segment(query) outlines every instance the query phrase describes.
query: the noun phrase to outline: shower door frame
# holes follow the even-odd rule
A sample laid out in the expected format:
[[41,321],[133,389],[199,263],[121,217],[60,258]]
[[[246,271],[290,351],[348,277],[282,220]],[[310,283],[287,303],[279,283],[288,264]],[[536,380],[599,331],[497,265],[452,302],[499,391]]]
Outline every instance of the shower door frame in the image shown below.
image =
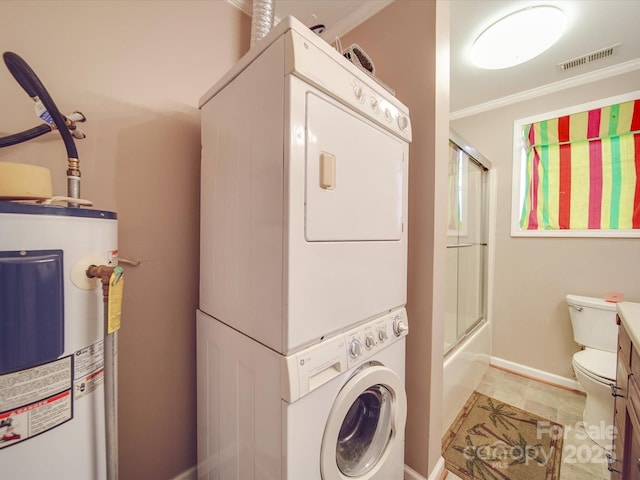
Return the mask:
[[[481,185],[482,190],[481,195],[482,206],[480,224],[481,222],[481,246],[485,247],[482,251],[482,293],[482,316],[469,325],[464,332],[458,332],[458,314],[456,309],[456,339],[449,345],[445,345],[444,355],[451,353],[481,326],[488,321],[490,294],[490,261],[493,239],[490,226],[492,204],[491,200],[492,180],[491,162],[455,132],[450,130],[449,141],[468,156],[467,160],[473,163],[482,170]],[[456,245],[447,243],[447,248],[463,248],[468,244],[461,244],[459,241]]]

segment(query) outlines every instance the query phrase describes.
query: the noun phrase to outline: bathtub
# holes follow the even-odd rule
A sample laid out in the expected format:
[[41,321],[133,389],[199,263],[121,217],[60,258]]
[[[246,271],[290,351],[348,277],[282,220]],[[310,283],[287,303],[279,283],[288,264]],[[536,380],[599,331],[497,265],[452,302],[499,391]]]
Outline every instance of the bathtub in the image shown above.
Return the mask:
[[467,336],[448,352],[444,358],[443,371],[443,435],[446,433],[470,396],[479,384],[487,370],[490,362],[491,332],[491,322],[483,321],[466,335]]

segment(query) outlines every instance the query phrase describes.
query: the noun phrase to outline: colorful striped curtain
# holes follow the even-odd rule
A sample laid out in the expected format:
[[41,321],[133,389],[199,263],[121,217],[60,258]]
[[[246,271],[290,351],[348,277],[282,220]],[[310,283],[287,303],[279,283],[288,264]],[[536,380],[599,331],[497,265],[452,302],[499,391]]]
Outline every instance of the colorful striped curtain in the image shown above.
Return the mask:
[[520,219],[520,229],[525,230],[560,230],[565,229],[596,230],[640,229],[640,100],[636,100],[526,125],[523,132],[526,142],[525,192]]

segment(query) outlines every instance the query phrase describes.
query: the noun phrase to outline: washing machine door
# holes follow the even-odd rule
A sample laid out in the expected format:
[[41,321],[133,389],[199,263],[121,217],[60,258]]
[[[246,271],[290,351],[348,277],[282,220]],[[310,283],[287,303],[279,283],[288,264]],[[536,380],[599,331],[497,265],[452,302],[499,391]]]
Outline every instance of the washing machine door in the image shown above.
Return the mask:
[[323,480],[334,480],[388,478],[390,472],[403,470],[404,430],[406,419],[406,395],[403,382],[397,374],[384,366],[376,365],[369,365],[358,370],[343,387],[336,398],[325,427],[321,452],[321,472]]

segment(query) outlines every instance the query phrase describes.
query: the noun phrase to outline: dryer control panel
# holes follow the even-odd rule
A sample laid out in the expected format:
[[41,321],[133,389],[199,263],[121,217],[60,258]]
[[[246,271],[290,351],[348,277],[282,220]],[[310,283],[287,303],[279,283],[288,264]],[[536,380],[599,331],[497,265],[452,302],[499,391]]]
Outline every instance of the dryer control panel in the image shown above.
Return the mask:
[[282,358],[281,392],[283,400],[291,403],[323,385],[348,370],[364,362],[384,348],[399,340],[408,334],[408,321],[405,308],[401,308],[369,321],[345,332],[334,336],[299,352]]
[[382,83],[355,66],[325,42],[311,36],[306,31],[292,30],[285,35],[285,74],[292,74],[305,80],[338,99],[343,103],[407,142],[412,140],[412,132],[408,108],[399,101]]

